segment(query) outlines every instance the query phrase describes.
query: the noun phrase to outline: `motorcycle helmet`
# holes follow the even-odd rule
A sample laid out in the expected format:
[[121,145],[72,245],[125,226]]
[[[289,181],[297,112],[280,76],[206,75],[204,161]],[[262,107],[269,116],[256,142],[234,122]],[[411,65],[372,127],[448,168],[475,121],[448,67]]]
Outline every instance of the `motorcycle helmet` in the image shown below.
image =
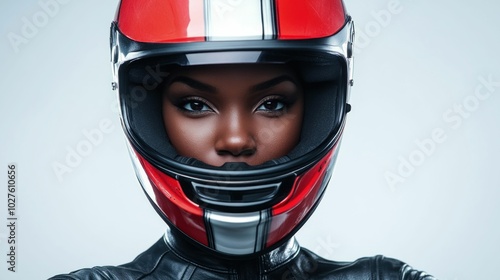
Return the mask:
[[[341,0],[321,0],[299,1],[275,0],[250,1],[236,0],[153,0],[145,1],[121,0],[111,27],[111,58],[113,78],[113,88],[118,94],[121,121],[137,176],[149,200],[171,229],[181,233],[196,244],[224,256],[235,257],[248,257],[271,250],[291,238],[310,216],[320,201],[331,176],[343,130],[347,113],[350,109],[348,102],[352,78],[352,54],[354,35],[354,25]],[[160,92],[162,83],[180,67],[217,64],[287,64],[298,73],[304,90],[304,114],[300,139],[296,147],[285,156],[254,166],[231,162],[218,167],[176,153],[170,142],[163,123]]]

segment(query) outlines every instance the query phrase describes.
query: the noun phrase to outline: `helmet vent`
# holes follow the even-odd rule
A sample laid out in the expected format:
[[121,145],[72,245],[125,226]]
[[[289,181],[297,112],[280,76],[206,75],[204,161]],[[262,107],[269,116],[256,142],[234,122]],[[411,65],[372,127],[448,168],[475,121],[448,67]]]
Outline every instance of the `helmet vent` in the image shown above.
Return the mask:
[[253,206],[269,202],[274,199],[277,194],[278,194],[281,182],[269,184],[249,186],[216,186],[203,184],[192,182],[194,192],[198,198],[198,199],[207,204],[230,207],[242,207]]

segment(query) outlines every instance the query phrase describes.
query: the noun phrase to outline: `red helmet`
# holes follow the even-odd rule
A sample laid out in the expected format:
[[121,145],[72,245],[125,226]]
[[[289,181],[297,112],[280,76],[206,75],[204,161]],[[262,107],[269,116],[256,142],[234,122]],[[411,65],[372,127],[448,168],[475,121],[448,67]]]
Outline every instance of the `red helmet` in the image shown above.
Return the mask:
[[[321,0],[299,1],[274,0],[265,1],[221,0],[217,1],[157,0],[144,1],[122,0],[111,28],[111,56],[114,79],[113,88],[118,91],[122,122],[138,178],[149,200],[168,225],[203,246],[222,254],[233,256],[248,256],[275,248],[291,237],[305,222],[317,206],[329,181],[337,154],[347,112],[351,109],[347,102],[352,81],[352,46],[354,35],[354,26],[343,5],[342,0]],[[214,167],[194,159],[178,155],[168,140],[161,115],[161,102],[158,91],[163,80],[178,67],[213,64],[268,64],[289,64],[297,71],[304,88],[304,116],[300,140],[297,146],[286,156],[254,166],[238,163],[227,163],[220,167]]]

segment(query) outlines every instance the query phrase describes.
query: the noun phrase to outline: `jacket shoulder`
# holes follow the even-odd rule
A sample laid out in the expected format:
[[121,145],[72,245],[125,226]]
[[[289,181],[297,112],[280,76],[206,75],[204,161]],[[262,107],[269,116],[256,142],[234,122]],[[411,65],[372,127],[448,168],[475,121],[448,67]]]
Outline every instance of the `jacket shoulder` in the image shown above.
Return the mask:
[[63,274],[54,276],[48,279],[50,280],[112,280],[117,279],[121,280],[138,279],[149,274],[157,268],[157,265],[161,259],[169,250],[162,238],[147,250],[135,258],[132,262],[118,266],[98,266],[90,268],[79,269],[68,274]]
[[372,274],[372,279],[381,280],[438,280],[430,275],[422,271],[417,270],[413,268],[409,265],[399,260],[393,258],[389,258],[384,256],[379,255],[372,257],[364,258],[360,259],[355,262],[360,264],[364,262],[369,266]]
[[314,275],[316,277],[305,277],[305,279],[334,279],[357,280],[437,280],[436,278],[422,271],[415,270],[407,264],[399,260],[393,258],[389,258],[381,255],[370,257],[364,257],[351,262],[342,262],[326,260],[306,249],[302,248],[302,253],[298,261],[298,266],[302,267],[301,271],[306,271],[314,272],[308,276]]

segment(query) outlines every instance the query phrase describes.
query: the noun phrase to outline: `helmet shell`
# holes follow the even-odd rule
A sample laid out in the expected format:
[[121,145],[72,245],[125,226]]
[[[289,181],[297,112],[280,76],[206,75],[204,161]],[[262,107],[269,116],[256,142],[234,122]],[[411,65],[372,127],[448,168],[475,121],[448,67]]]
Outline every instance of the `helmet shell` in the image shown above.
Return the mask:
[[[219,0],[193,1],[156,0],[146,1],[122,0],[111,28],[111,55],[114,87],[118,93],[122,123],[137,176],[148,198],[157,211],[170,227],[180,232],[200,246],[231,257],[248,257],[273,249],[290,238],[303,224],[318,205],[331,176],[349,107],[347,103],[352,82],[352,47],[354,36],[354,26],[341,0],[287,1],[283,0],[265,1]],[[306,104],[301,141],[289,155],[257,166],[229,163],[219,167],[210,166],[194,159],[177,155],[170,145],[159,113],[161,109],[158,91],[171,72],[180,67],[213,64],[248,64],[252,63],[278,63],[290,65],[298,70],[305,87]]]

